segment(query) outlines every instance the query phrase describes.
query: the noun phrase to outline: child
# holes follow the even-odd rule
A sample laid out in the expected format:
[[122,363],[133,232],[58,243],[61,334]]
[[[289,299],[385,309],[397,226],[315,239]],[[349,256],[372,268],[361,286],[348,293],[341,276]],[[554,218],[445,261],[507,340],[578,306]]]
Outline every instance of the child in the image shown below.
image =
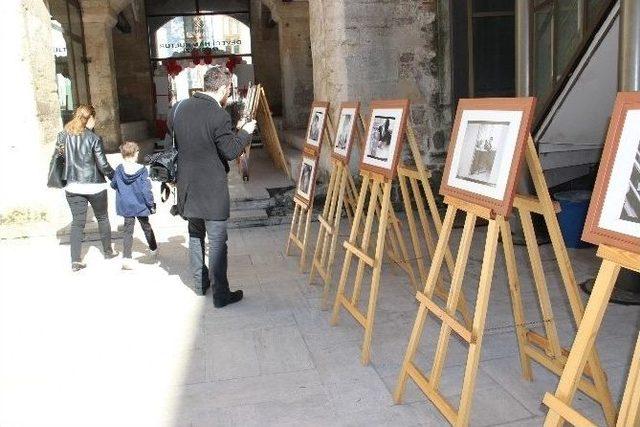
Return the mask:
[[122,269],[129,270],[133,268],[132,258],[132,249],[134,225],[136,217],[142,228],[153,258],[157,258],[157,246],[154,233],[150,224],[148,216],[154,213],[156,207],[151,189],[151,183],[147,169],[144,165],[137,163],[139,148],[137,143],[129,141],[122,144],[120,149],[124,162],[116,168],[111,184],[116,191],[116,213],[124,218],[123,253],[123,260]]

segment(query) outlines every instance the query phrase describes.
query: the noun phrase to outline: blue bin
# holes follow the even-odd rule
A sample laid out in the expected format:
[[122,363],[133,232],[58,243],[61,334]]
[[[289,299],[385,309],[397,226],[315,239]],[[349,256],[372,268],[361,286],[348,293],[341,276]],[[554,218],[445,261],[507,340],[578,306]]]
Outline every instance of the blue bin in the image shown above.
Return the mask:
[[581,240],[583,230],[591,197],[591,192],[579,190],[577,191],[568,191],[556,193],[554,197],[559,203],[561,207],[561,211],[558,215],[559,224],[561,229],[566,246],[572,248],[583,248],[591,246],[591,245]]

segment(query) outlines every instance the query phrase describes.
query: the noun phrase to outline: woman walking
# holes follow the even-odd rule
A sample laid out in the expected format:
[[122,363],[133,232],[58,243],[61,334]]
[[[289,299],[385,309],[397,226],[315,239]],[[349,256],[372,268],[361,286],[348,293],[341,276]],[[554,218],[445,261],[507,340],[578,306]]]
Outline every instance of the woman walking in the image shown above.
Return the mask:
[[81,258],[81,247],[86,220],[87,206],[91,205],[97,221],[105,259],[115,258],[119,253],[113,250],[111,240],[111,229],[107,209],[107,188],[105,176],[111,178],[115,172],[108,163],[101,138],[92,131],[95,125],[95,109],[90,105],[79,105],[74,112],[73,117],[65,126],[58,139],[58,149],[64,153],[65,163],[63,178],[68,183],[65,187],[66,196],[72,215],[70,242],[72,270],[77,271],[86,267]]

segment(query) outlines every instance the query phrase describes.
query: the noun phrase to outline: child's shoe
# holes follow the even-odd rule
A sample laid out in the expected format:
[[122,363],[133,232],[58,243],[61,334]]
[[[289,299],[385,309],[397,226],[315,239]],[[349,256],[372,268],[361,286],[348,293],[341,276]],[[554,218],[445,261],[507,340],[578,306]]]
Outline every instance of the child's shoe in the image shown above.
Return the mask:
[[157,262],[158,256],[158,248],[154,249],[156,250],[149,250],[148,252],[150,260],[154,263]]
[[122,270],[133,270],[135,266],[134,267],[134,263],[133,259],[129,258],[123,258],[122,263]]

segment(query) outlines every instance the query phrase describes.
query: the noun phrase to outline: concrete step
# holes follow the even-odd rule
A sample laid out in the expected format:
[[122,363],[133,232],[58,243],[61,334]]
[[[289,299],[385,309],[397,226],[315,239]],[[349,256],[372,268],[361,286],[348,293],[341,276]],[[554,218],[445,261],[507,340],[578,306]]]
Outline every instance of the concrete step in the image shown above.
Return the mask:
[[265,209],[254,209],[250,210],[232,210],[228,222],[228,228],[245,228],[263,226],[269,225],[269,217]]
[[235,200],[231,200],[231,211],[236,211],[259,210],[264,210],[272,207],[276,205],[276,201],[270,197],[266,199]]

